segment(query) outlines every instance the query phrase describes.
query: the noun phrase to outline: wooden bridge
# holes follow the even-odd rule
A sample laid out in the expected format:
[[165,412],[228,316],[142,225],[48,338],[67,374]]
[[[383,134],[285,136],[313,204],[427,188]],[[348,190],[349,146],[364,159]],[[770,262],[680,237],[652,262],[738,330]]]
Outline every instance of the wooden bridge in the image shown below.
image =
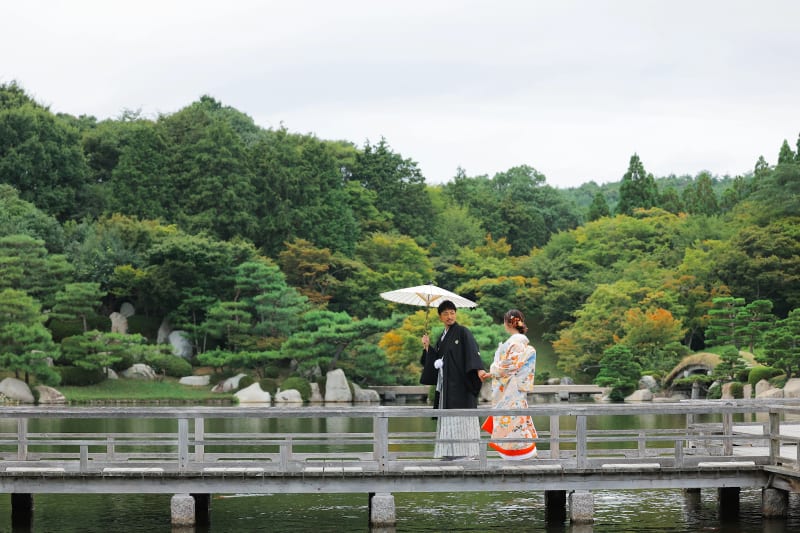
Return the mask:
[[[738,490],[743,487],[763,489],[765,516],[786,516],[789,492],[800,492],[799,403],[785,400],[693,401],[656,404],[537,404],[523,411],[448,410],[448,416],[487,416],[491,414],[531,414],[537,424],[539,459],[516,462],[504,461],[488,448],[489,437],[484,434],[479,458],[445,462],[431,458],[436,436],[432,431],[397,431],[399,418],[429,419],[433,411],[427,407],[76,407],[5,407],[0,412],[1,427],[16,429],[0,433],[0,492],[12,494],[12,521],[23,524],[31,518],[35,493],[171,493],[173,523],[190,524],[208,517],[211,493],[368,493],[371,524],[392,524],[395,518],[393,492],[487,491],[544,491],[548,518],[565,520],[567,508],[572,522],[592,521],[594,490],[655,488],[718,489],[720,506],[738,507]],[[280,418],[337,420],[356,418],[367,419],[368,432],[210,432],[205,429],[209,419],[247,419],[252,422]],[[170,431],[104,432],[32,432],[32,420],[49,418],[169,420]],[[599,429],[599,417],[678,415],[678,427],[644,427],[637,429]]]

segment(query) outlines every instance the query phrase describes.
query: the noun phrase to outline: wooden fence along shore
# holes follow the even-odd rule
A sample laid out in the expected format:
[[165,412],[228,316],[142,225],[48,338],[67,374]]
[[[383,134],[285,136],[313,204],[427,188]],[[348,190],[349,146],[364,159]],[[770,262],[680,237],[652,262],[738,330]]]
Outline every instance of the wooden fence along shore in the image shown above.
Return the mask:
[[[394,492],[544,491],[548,519],[591,523],[594,506],[592,491],[605,489],[680,488],[689,491],[717,489],[720,509],[738,509],[739,488],[761,488],[764,516],[786,516],[789,494],[800,490],[800,403],[784,400],[695,400],[658,404],[538,404],[503,414],[532,414],[539,430],[539,459],[517,462],[502,461],[487,445],[490,437],[482,435],[481,455],[477,459],[445,462],[432,458],[436,433],[391,430],[399,418],[430,418],[434,410],[424,406],[324,407],[6,407],[0,411],[0,469],[0,492],[11,494],[14,527],[31,522],[34,495],[49,493],[172,493],[172,523],[185,525],[209,519],[211,494],[312,493],[364,493],[370,496],[370,524],[384,526],[395,523]],[[272,419],[326,419],[359,418],[371,421],[367,432],[213,433],[205,429],[211,419]],[[49,433],[31,431],[31,420],[49,418],[170,420],[171,430],[155,432]],[[638,416],[679,414],[680,427],[651,427],[639,429],[597,429],[597,417]],[[487,416],[500,413],[489,408],[447,411],[448,416]]]

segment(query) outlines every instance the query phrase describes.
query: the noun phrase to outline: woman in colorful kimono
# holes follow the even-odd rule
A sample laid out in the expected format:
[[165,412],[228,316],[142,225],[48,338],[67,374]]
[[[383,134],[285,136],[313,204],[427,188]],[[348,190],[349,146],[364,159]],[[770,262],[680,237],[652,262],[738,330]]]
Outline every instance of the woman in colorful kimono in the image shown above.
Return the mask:
[[[482,379],[492,378],[492,406],[497,409],[524,409],[528,407],[527,394],[533,390],[535,370],[536,351],[525,334],[527,330],[523,315],[519,310],[511,309],[504,316],[504,327],[510,335],[509,339],[499,345],[489,372],[479,373]],[[488,445],[496,450],[505,460],[519,460],[537,457],[536,443],[529,441],[538,437],[531,416],[498,415],[489,417],[481,428],[491,433],[492,441]],[[502,442],[505,438],[512,442]]]

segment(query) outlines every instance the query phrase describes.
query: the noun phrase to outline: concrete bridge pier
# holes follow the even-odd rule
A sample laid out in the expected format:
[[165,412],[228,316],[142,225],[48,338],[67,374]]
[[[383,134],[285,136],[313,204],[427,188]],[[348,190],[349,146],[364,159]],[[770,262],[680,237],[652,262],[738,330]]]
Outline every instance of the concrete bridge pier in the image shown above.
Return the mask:
[[174,494],[171,500],[171,524],[178,527],[193,526],[197,525],[206,526],[210,524],[210,509],[211,495],[203,493],[185,494]]
[[195,500],[191,494],[185,493],[174,494],[171,499],[171,525],[181,527],[194,526],[196,522],[195,511]]
[[593,523],[593,514],[594,510],[593,499],[593,495],[591,491],[583,490],[579,490],[569,493],[570,522],[577,524],[588,524]]
[[764,488],[762,491],[762,516],[769,518],[784,518],[788,517],[789,495],[789,491],[773,488]]
[[32,494],[22,493],[11,493],[11,519],[13,531],[32,531],[33,517],[34,502]]
[[545,507],[545,519],[547,523],[555,524],[564,522],[566,518],[567,495],[565,490],[547,490],[544,495]]
[[369,493],[369,516],[370,526],[377,527],[388,527],[396,525],[396,517],[394,496],[390,493]]

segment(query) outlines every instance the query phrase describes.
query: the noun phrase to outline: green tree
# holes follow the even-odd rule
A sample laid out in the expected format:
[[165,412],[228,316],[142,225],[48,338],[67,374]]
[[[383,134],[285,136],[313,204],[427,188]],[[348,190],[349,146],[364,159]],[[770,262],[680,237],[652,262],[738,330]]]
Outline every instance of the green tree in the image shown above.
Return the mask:
[[749,301],[768,299],[774,303],[773,312],[780,317],[785,317],[789,310],[800,306],[800,285],[796,282],[800,274],[800,217],[782,217],[774,220],[763,226],[746,225],[731,238],[726,248],[721,250],[715,259],[716,273],[720,280],[728,286],[731,292]]
[[784,139],[783,143],[782,143],[778,157],[778,165],[784,164],[795,163],[795,154],[788,143],[788,141]]
[[[115,122],[114,126],[121,129],[118,135],[118,153],[113,167],[107,180],[101,184],[105,190],[105,212],[122,214],[143,219],[171,220],[175,207],[173,203],[174,185],[170,179],[170,164],[169,155],[172,147],[154,122],[140,119],[129,122]],[[107,132],[104,128],[98,128],[97,136],[105,136]],[[87,140],[84,136],[84,146],[87,147]]]
[[708,216],[712,216],[719,213],[719,206],[717,198],[713,188],[713,181],[709,172],[703,172],[698,175],[693,186],[690,186],[684,189],[683,198],[683,202],[688,212],[694,214],[698,214]]
[[285,357],[297,361],[299,370],[306,376],[313,376],[317,370],[324,374],[331,370],[341,368],[352,381],[362,384],[369,383],[391,384],[393,381],[384,350],[378,346],[380,336],[392,327],[393,319],[380,320],[372,318],[354,319],[345,313],[315,310],[307,312],[302,318],[303,328],[295,333],[282,345],[281,354]]
[[205,320],[202,326],[201,331],[219,340],[221,345],[229,351],[234,352],[254,347],[250,342],[252,325],[251,326],[252,315],[248,312],[244,303],[228,301],[225,302],[217,302],[205,311]]
[[720,354],[720,362],[717,364],[712,372],[712,377],[725,382],[735,381],[737,375],[746,369],[747,365],[740,355],[738,348],[727,346]]
[[8,288],[0,290],[0,367],[13,372],[18,379],[22,373],[27,384],[32,374],[41,384],[56,385],[60,380],[58,373],[53,370],[47,359],[57,359],[59,354],[49,331],[43,324],[48,319],[41,311],[41,304],[23,291]]
[[778,321],[773,328],[764,333],[764,353],[755,355],[757,361],[765,365],[782,369],[788,379],[800,370],[800,307],[791,311],[786,318]]
[[633,308],[626,312],[623,327],[625,333],[619,343],[629,348],[642,368],[649,371],[658,371],[666,373],[672,369],[688,351],[678,343],[682,339],[684,332],[681,321],[676,319],[668,310],[661,308],[656,308],[644,311],[638,308]]
[[[227,300],[234,291],[235,266],[256,257],[253,246],[239,240],[221,241],[202,235],[189,235],[178,233],[160,240],[149,249],[146,270],[147,278],[141,282],[141,292],[146,295],[147,310],[157,316],[169,316],[177,328],[181,329],[192,322],[191,310],[185,307],[187,299],[203,298],[223,301]],[[203,321],[203,316],[198,317],[198,323]]]
[[0,183],[10,184],[19,191],[20,198],[33,204],[62,222],[82,215],[87,201],[87,169],[81,148],[78,131],[46,109],[32,103],[25,103],[19,106],[0,108]]
[[56,294],[54,307],[49,316],[62,320],[77,320],[81,322],[83,333],[89,331],[89,320],[97,316],[97,310],[101,304],[101,298],[105,295],[100,289],[100,283],[79,282],[66,284],[63,290]]
[[336,252],[351,255],[362,233],[372,223],[359,219],[363,215],[380,217],[374,207],[375,196],[356,194],[356,190],[348,186],[342,169],[345,161],[350,161],[349,155],[354,148],[318,140],[314,137],[290,134],[282,128],[266,135],[249,150],[255,188],[259,191],[256,208],[259,230],[252,240],[269,255],[276,255],[285,242],[302,239]]
[[511,252],[516,255],[528,254],[533,247],[543,246],[553,234],[577,226],[581,218],[576,207],[563,192],[546,185],[545,176],[532,167],[521,165],[496,174],[490,179],[484,176],[469,178],[460,170],[453,183],[444,186],[444,192],[458,205],[467,206],[469,214],[483,223],[484,231],[497,239],[505,238],[511,246]]
[[61,342],[61,350],[64,361],[72,365],[88,370],[105,370],[127,357],[135,361],[144,361],[147,353],[154,348],[146,344],[146,340],[141,334],[129,334],[102,332],[97,330],[90,330],[77,335],[64,338]]
[[55,302],[55,295],[68,280],[71,273],[71,267],[64,256],[60,254],[49,254],[43,241],[26,235],[12,235],[5,237],[0,237],[0,288],[12,288],[22,290],[37,300],[46,308],[50,308]]
[[380,318],[387,316],[396,306],[381,299],[379,293],[404,287],[420,285],[430,282],[433,277],[433,266],[425,251],[412,238],[394,234],[373,234],[358,244],[355,258],[358,262],[353,267],[347,278],[343,279],[330,303],[332,310],[346,310],[354,316],[361,317],[372,316]]
[[252,333],[259,337],[257,344],[261,349],[277,349],[289,335],[298,329],[298,319],[307,309],[307,298],[303,296],[294,288],[287,285],[285,276],[275,264],[270,261],[248,261],[236,267],[235,287],[237,298],[250,312],[252,319]]
[[646,172],[644,167],[638,155],[634,154],[630,160],[628,170],[623,176],[620,188],[620,200],[617,206],[616,213],[621,214],[632,215],[635,209],[640,208],[651,208],[658,205],[658,191],[653,175]]
[[45,247],[49,253],[62,253],[65,239],[63,229],[59,223],[53,216],[45,214],[31,203],[20,199],[17,191],[12,186],[5,184],[0,184],[0,237],[7,237],[13,235],[25,235],[43,241]]
[[159,122],[172,156],[169,164],[172,189],[182,191],[181,201],[173,206],[175,220],[186,230],[193,233],[206,232],[221,240],[228,240],[238,237],[253,239],[257,232],[257,222],[255,218],[255,203],[256,193],[246,155],[246,145],[229,122],[218,117],[215,112],[223,106],[211,98],[205,97],[172,115],[163,117]]
[[600,370],[593,382],[602,387],[612,387],[610,398],[615,401],[623,401],[625,397],[634,391],[638,385],[638,381],[641,376],[641,367],[635,360],[633,354],[627,347],[617,344],[605,350],[600,361]]
[[675,187],[670,186],[663,190],[659,199],[659,206],[663,209],[671,213],[676,214],[683,212],[686,210],[684,202],[681,199],[680,195]]
[[448,205],[448,198],[444,193],[442,187],[429,187],[428,191],[435,211],[435,218],[433,224],[433,240],[431,250],[432,256],[449,259],[455,257],[462,248],[477,246],[482,242],[486,235],[479,219],[471,215],[468,208],[462,205]]
[[712,300],[713,308],[709,310],[710,319],[706,332],[706,338],[709,343],[713,343],[719,346],[732,345],[738,350],[743,345],[743,331],[744,323],[743,316],[741,312],[745,304],[745,299],[736,297],[719,297]]
[[431,221],[434,215],[430,199],[425,190],[425,180],[418,167],[417,163],[393,151],[385,139],[381,139],[378,144],[372,145],[367,141],[362,151],[357,154],[347,179],[360,183],[363,187],[376,193],[375,206],[379,211],[390,215],[393,226],[401,234],[414,237],[424,243],[430,243],[433,236]]
[[757,300],[745,305],[740,311],[740,316],[743,323],[741,330],[744,343],[748,347],[750,352],[754,354],[756,344],[760,343],[763,338],[765,332],[772,328],[776,318],[771,312],[773,305],[771,301],[767,300]]
[[606,200],[605,195],[601,192],[597,192],[594,196],[588,211],[587,218],[588,221],[593,221],[603,217],[611,216],[611,211]]

